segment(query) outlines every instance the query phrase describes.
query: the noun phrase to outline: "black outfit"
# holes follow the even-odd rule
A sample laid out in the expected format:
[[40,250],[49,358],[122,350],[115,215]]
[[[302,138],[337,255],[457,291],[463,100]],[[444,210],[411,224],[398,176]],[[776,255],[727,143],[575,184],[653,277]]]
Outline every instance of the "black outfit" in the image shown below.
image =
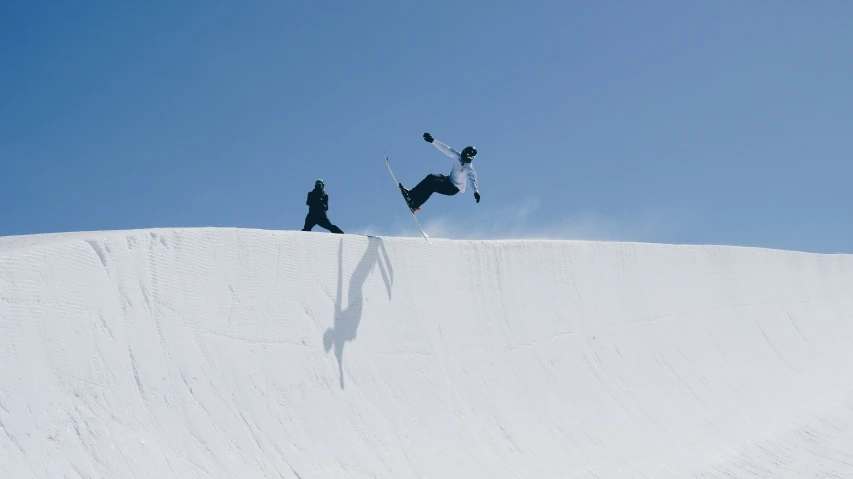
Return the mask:
[[323,228],[337,234],[343,234],[343,231],[331,223],[327,216],[328,204],[328,195],[321,189],[315,189],[308,193],[306,204],[309,206],[309,211],[305,219],[305,223],[302,231],[311,231],[314,226],[318,225]]
[[408,191],[408,196],[411,201],[410,207],[414,209],[418,208],[428,200],[433,193],[437,193],[443,195],[452,196],[459,193],[459,189],[454,185],[449,176],[440,174],[429,174],[411,190]]

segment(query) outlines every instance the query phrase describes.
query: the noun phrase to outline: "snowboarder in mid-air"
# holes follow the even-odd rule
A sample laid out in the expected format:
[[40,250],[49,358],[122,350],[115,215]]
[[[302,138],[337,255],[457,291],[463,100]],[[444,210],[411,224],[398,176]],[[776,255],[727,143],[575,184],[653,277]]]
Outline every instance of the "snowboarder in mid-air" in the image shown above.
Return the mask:
[[343,234],[343,231],[331,223],[327,216],[328,206],[328,196],[324,189],[324,182],[321,178],[315,181],[315,188],[308,193],[306,203],[309,207],[309,211],[305,219],[304,227],[302,231],[311,231],[314,226],[318,225],[325,229],[337,234]]
[[461,192],[465,192],[466,184],[471,184],[476,202],[480,202],[480,196],[476,172],[472,165],[473,160],[477,153],[476,147],[466,146],[461,153],[435,139],[428,133],[423,133],[424,140],[435,145],[437,149],[446,155],[454,159],[452,169],[449,176],[440,174],[429,174],[411,190],[406,189],[400,182],[398,185],[409,207],[413,212],[418,211],[433,193],[451,196]]

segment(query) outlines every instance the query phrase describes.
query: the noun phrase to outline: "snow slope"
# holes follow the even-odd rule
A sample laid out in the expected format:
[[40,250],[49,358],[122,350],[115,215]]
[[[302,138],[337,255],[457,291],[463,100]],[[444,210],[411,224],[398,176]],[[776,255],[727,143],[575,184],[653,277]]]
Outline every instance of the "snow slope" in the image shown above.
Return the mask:
[[189,229],[67,234],[0,239],[0,477],[355,478],[537,477],[664,478],[853,477],[853,257],[732,247],[548,241],[437,241],[430,247],[421,239],[224,229]]

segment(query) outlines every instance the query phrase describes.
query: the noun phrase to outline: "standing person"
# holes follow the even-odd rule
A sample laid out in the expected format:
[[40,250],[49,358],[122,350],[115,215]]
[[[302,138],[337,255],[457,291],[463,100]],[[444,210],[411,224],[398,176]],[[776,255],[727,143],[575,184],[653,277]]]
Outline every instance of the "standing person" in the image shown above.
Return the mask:
[[437,149],[454,160],[450,176],[439,174],[429,174],[411,190],[406,189],[400,182],[398,185],[411,210],[417,212],[433,193],[451,196],[466,190],[466,184],[470,184],[474,192],[474,198],[478,204],[481,198],[478,187],[477,174],[472,165],[473,160],[477,153],[476,147],[466,146],[461,153],[439,141],[435,140],[429,133],[423,133],[424,140],[435,145]]
[[318,225],[325,229],[337,234],[343,234],[343,231],[331,223],[327,216],[328,206],[328,196],[324,189],[324,182],[321,178],[315,181],[315,188],[308,193],[306,203],[309,207],[309,211],[305,219],[304,227],[302,231],[311,231],[314,226]]

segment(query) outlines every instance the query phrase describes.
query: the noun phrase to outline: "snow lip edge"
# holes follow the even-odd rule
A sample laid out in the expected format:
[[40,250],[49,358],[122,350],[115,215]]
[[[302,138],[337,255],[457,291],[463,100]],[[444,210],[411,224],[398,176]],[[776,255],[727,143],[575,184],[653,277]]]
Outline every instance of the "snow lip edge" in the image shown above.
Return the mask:
[[[226,232],[242,234],[262,234],[286,237],[294,237],[304,235],[333,235],[325,232],[306,232],[299,230],[271,229],[244,227],[198,226],[194,227],[161,227],[103,230],[89,230],[0,236],[0,256],[35,248],[55,246],[73,241],[99,241],[111,238],[142,234],[178,234],[186,232]],[[678,243],[610,240],[513,238],[489,239],[453,239],[436,237],[431,239],[437,244],[428,247],[433,247],[440,244],[447,245],[472,245],[567,244],[585,246],[644,246],[674,248],[717,248],[754,251],[758,250],[801,254],[815,256],[838,256],[853,257],[851,253],[830,253],[747,245],[699,243]],[[422,238],[413,236],[377,235],[355,233],[342,235],[346,237],[376,237],[388,240],[423,243]]]

